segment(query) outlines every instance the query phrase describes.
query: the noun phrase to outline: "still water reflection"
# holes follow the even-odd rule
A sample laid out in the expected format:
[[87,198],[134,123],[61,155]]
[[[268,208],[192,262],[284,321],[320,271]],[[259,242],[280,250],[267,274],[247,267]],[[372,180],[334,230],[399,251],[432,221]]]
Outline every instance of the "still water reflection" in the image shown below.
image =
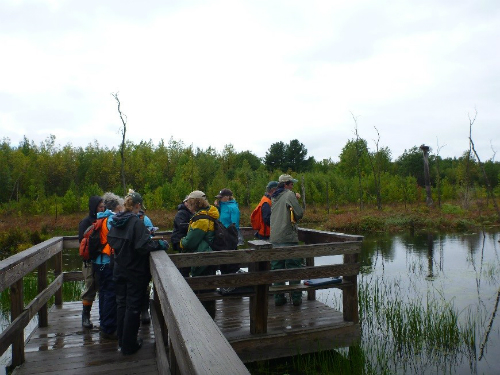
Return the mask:
[[[362,329],[362,346],[373,368],[394,373],[433,374],[437,373],[480,374],[500,374],[500,325],[497,311],[500,292],[500,277],[499,232],[479,232],[470,234],[438,234],[434,233],[367,236],[364,240],[361,257],[362,266],[359,278],[360,306]],[[318,294],[318,298],[335,307],[341,306],[340,291],[326,290]],[[333,259],[317,258],[316,264],[331,264]]]

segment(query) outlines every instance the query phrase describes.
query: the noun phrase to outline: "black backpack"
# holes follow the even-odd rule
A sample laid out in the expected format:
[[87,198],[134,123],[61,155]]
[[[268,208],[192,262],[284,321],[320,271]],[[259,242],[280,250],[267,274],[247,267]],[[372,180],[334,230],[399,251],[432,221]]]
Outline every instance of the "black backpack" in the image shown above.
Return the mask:
[[238,230],[233,223],[227,228],[217,219],[205,214],[200,214],[194,216],[191,220],[192,222],[196,221],[200,219],[208,219],[214,222],[214,237],[213,241],[210,245],[213,251],[228,250],[236,250],[238,243]]

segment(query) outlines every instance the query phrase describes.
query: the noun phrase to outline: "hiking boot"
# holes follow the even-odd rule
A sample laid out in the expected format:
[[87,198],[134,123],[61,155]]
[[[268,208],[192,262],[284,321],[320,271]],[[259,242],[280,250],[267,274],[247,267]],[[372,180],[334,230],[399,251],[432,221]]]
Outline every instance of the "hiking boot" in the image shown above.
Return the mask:
[[110,340],[118,340],[118,336],[117,336],[116,332],[112,333],[107,333],[101,330],[100,333],[100,337],[101,339]]
[[150,324],[151,320],[149,312],[150,311],[146,308],[141,311],[141,323],[146,325],[149,324]]
[[93,328],[93,325],[91,321],[90,322],[90,317],[91,305],[83,305],[82,316],[82,326],[85,328],[89,329]]
[[300,306],[302,303],[302,292],[295,291],[291,293],[291,296],[292,302],[294,306]]
[[124,351],[123,348],[121,351],[123,355],[131,355],[135,353],[141,348],[143,343],[143,339],[139,338],[136,343],[136,344],[132,349]]
[[275,295],[275,306],[282,306],[286,304],[287,302],[287,301],[283,294],[278,294],[280,295]]

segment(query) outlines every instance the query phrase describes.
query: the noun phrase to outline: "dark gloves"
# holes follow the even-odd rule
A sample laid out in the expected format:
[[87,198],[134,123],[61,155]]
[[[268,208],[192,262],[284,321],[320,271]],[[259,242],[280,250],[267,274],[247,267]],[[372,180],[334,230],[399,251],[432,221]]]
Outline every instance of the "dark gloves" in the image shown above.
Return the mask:
[[168,242],[167,242],[163,240],[158,240],[158,243],[161,249],[163,250],[167,250],[169,247],[169,246]]

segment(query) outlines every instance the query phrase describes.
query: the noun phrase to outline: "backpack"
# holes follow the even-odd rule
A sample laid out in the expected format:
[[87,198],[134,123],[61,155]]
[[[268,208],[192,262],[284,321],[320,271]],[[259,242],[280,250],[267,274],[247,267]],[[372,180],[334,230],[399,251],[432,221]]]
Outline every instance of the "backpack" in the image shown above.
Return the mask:
[[227,250],[236,250],[238,243],[238,230],[233,223],[227,228],[217,219],[205,214],[200,214],[194,216],[191,220],[192,222],[196,221],[200,219],[208,219],[214,222],[214,238],[210,246],[214,251]]
[[100,239],[101,235],[101,229],[104,221],[107,220],[107,217],[96,220],[93,224],[92,224],[85,230],[84,235],[79,247],[79,253],[83,261],[87,261],[94,260],[101,254],[106,244],[102,244]]
[[261,209],[262,205],[259,204],[256,208],[252,211],[250,219],[251,219],[251,225],[254,230],[260,230],[261,222]]

